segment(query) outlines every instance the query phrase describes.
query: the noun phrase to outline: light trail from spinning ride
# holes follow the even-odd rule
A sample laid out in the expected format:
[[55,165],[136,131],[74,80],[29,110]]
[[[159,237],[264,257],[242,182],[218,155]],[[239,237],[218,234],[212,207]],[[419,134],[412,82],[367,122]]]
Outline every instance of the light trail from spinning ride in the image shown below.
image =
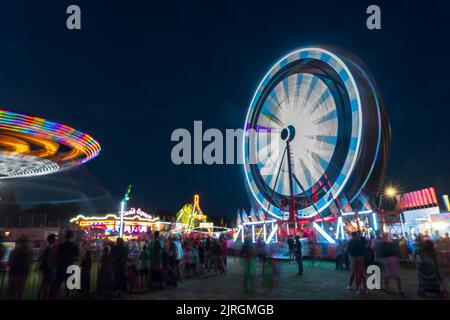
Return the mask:
[[100,144],[93,138],[87,134],[68,126],[37,117],[20,114],[5,110],[0,110],[0,179],[31,176],[48,174],[68,169],[81,164],[88,162],[99,154],[101,149]]

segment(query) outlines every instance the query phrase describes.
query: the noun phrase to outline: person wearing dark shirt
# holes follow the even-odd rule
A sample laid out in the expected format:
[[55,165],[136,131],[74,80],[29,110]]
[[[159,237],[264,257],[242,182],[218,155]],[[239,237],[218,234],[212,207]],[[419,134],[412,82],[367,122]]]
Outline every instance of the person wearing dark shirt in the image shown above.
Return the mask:
[[50,234],[47,238],[48,245],[46,246],[42,255],[39,262],[39,269],[42,275],[42,281],[40,287],[38,291],[38,299],[43,300],[49,299],[48,298],[51,286],[54,280],[55,274],[55,250],[56,234]]
[[29,247],[28,242],[28,238],[22,237],[17,241],[15,249],[11,253],[9,259],[10,270],[9,271],[9,295],[10,299],[22,299],[23,292],[24,292],[29,272],[32,259],[32,253]]
[[109,247],[105,246],[102,253],[100,265],[100,269],[98,273],[97,280],[97,293],[100,295],[105,295],[109,293],[113,288],[114,275],[113,264],[113,259],[110,253]]
[[113,260],[113,265],[114,283],[115,289],[119,298],[122,292],[126,291],[127,285],[127,272],[126,265],[128,257],[128,252],[126,247],[122,238],[117,238],[116,245],[112,247],[111,251],[111,255]]
[[297,275],[303,275],[303,271],[302,254],[302,245],[299,236],[296,236],[295,241],[295,245],[294,249],[296,261],[298,266],[298,271]]
[[288,238],[287,242],[289,251],[289,263],[293,263],[293,262],[295,258],[295,254],[294,249],[295,245],[294,240],[292,235]]
[[[71,275],[67,273],[67,268],[72,265],[76,262],[79,256],[79,249],[77,245],[72,241],[74,237],[74,232],[71,230],[67,230],[64,236],[64,241],[57,247],[56,254],[56,277],[52,292],[52,298],[56,298],[58,296],[60,289],[62,283],[66,283],[67,278]],[[65,297],[68,298],[69,296],[69,289],[65,285]]]
[[361,236],[359,232],[352,232],[352,238],[349,242],[347,247],[347,251],[350,257],[351,272],[347,289],[350,290],[354,279],[355,279],[357,293],[361,294],[365,294],[367,292],[366,287],[364,271],[364,258],[366,254],[365,241],[361,239]]

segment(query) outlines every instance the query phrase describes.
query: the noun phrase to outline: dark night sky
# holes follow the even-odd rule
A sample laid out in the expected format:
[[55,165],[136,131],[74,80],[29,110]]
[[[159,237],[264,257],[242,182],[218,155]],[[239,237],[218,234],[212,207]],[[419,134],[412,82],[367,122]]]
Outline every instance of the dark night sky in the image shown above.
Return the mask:
[[[242,126],[246,110],[257,84],[271,65],[288,52],[303,46],[318,44],[340,47],[357,55],[366,63],[377,82],[390,116],[393,138],[388,180],[399,184],[404,191],[436,185],[439,194],[450,192],[449,151],[449,125],[450,53],[449,34],[450,2],[429,0],[416,5],[411,1],[376,1],[382,8],[382,30],[370,31],[365,27],[366,7],[374,1],[182,1],[175,3],[168,1],[31,1],[2,1],[0,5],[0,106],[17,112],[36,115],[72,126],[93,136],[102,143],[102,153],[84,168],[47,178],[35,178],[24,181],[6,182],[17,188],[20,201],[29,204],[49,199],[66,201],[91,198],[92,208],[113,208],[129,183],[134,185],[131,204],[148,210],[165,209],[176,211],[197,192],[201,194],[203,210],[212,215],[226,214],[233,215],[238,207],[249,207],[241,166],[175,166],[170,162],[171,132],[178,127],[192,129],[194,120],[202,120],[204,128],[237,128]],[[82,31],[66,30],[66,6],[77,3],[82,9]]]

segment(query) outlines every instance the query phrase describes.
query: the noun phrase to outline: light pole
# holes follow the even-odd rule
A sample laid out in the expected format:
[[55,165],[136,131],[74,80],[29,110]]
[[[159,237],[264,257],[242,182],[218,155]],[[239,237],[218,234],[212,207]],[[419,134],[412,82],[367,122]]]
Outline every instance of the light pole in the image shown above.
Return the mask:
[[378,211],[381,216],[382,220],[381,223],[381,228],[382,232],[384,232],[385,222],[384,215],[382,212],[382,204],[383,196],[388,199],[393,199],[397,196],[398,192],[398,188],[392,185],[389,185],[384,188],[383,192],[379,192],[378,194],[379,198],[378,205]]
[[119,237],[122,238],[123,236],[124,219],[124,215],[126,207],[126,202],[130,199],[129,197],[129,193],[130,195],[132,185],[129,185],[125,195],[123,199],[121,200],[120,205],[120,226]]

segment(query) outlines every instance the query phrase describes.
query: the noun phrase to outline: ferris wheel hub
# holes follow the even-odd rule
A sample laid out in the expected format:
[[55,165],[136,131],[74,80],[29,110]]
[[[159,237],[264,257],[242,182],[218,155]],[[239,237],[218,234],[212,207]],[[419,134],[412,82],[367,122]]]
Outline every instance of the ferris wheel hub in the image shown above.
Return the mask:
[[294,126],[290,125],[283,129],[282,128],[281,135],[281,139],[284,141],[289,141],[289,142],[293,141],[293,140],[295,136],[295,131],[296,133]]

